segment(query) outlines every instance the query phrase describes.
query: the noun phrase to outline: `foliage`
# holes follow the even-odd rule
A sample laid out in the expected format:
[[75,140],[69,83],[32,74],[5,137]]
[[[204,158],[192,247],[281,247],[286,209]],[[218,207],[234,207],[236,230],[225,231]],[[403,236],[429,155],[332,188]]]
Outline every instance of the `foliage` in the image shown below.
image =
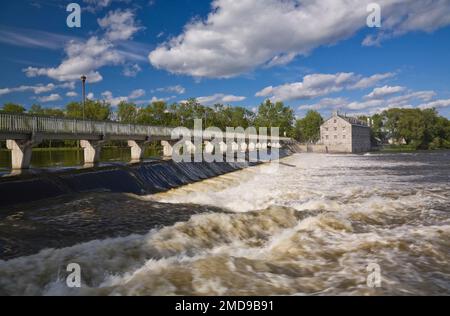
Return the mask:
[[295,137],[298,141],[306,143],[313,142],[317,142],[320,138],[320,127],[324,121],[322,117],[319,112],[311,110],[307,112],[306,116],[304,118],[297,120],[295,130]]
[[267,127],[270,131],[270,128],[275,127],[280,127],[280,136],[293,136],[294,128],[293,130],[294,117],[294,113],[291,107],[284,106],[283,102],[278,102],[274,103],[269,100],[267,100],[260,105],[255,121],[256,127]]
[[14,113],[21,114],[25,112],[26,110],[24,107],[18,104],[11,103],[7,103],[3,105],[3,106],[0,110],[0,112],[7,113]]

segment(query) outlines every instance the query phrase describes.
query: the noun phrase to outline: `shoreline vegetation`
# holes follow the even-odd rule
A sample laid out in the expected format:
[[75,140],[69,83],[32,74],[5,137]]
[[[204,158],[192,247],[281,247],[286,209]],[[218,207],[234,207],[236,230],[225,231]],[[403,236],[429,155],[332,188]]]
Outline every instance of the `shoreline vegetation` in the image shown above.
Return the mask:
[[[7,103],[0,107],[0,112],[73,118],[78,119],[83,119],[83,111],[85,119],[101,121],[112,121],[129,124],[136,124],[194,128],[194,119],[202,119],[204,128],[217,127],[224,130],[228,127],[241,127],[245,129],[251,126],[258,128],[265,127],[269,129],[278,126],[280,135],[293,138],[302,143],[317,143],[320,139],[320,127],[323,123],[324,119],[319,112],[312,110],[308,111],[303,118],[296,118],[293,109],[282,102],[273,102],[268,99],[252,112],[244,107],[237,107],[221,104],[216,104],[212,106],[205,106],[199,103],[194,97],[185,102],[169,104],[163,101],[153,102],[146,106],[141,106],[128,102],[122,102],[115,108],[105,101],[99,100],[87,100],[84,111],[81,102],[71,102],[64,107],[56,108],[46,108],[36,104],[27,109],[19,104]],[[357,116],[360,120],[370,123],[373,147],[388,146],[386,150],[427,150],[450,149],[450,120],[440,115],[435,108],[425,109],[411,109],[393,108],[371,116]],[[45,141],[36,148],[70,148],[79,147],[78,141]],[[127,147],[124,142],[110,142],[111,146]],[[6,148],[5,142],[0,142],[0,150]]]

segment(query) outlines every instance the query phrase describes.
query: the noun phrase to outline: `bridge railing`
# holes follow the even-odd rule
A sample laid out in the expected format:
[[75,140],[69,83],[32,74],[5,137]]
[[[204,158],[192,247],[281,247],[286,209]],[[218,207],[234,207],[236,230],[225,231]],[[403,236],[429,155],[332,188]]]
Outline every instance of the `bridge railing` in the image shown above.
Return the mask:
[[145,136],[153,135],[170,137],[173,129],[166,127],[149,126],[111,122],[92,121],[54,117],[36,116],[18,114],[0,113],[0,131],[18,133],[32,133],[36,132],[49,133],[76,134],[98,134],[121,135],[134,135]]
[[[81,134],[79,135],[91,134],[125,136],[157,136],[170,138],[174,129],[171,127],[149,126],[105,121],[95,121],[74,119],[55,117],[38,116],[23,114],[0,113],[0,132],[29,134],[34,133],[67,134]],[[245,138],[265,140],[270,140],[271,136],[255,135],[247,135],[241,135]],[[276,137],[281,141],[290,141],[290,138],[282,137]],[[212,135],[204,130],[201,134],[207,137]]]

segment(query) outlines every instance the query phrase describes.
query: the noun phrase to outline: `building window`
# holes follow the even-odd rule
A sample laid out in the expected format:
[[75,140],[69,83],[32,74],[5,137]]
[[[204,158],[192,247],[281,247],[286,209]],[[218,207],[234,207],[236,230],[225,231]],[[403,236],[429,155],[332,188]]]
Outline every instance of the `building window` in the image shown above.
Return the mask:
[[336,135],[335,134],[334,139],[338,139],[338,136]]
[[335,127],[334,130],[337,131],[337,127]]
[[337,122],[336,118],[334,121],[335,125]]
[[327,127],[324,129],[327,131],[329,131],[329,128]]
[[328,141],[329,137],[327,134],[325,137]]
[[346,135],[343,135],[343,139],[346,139]]

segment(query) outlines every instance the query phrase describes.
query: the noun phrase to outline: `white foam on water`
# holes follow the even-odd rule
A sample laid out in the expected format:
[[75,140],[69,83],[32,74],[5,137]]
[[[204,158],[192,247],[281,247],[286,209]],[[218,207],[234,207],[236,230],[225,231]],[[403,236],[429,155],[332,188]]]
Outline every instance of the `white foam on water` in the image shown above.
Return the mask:
[[[0,263],[0,290],[8,294],[47,295],[245,295],[406,294],[450,294],[450,268],[448,264],[450,249],[450,219],[448,211],[442,211],[450,202],[450,188],[448,183],[425,182],[419,170],[428,164],[423,161],[403,161],[399,159],[378,159],[371,156],[296,155],[287,158],[278,166],[260,166],[191,185],[147,198],[168,203],[189,203],[215,206],[232,212],[196,215],[186,222],[150,232],[146,235],[92,242],[65,249],[46,250],[36,255]],[[82,269],[84,286],[80,289],[68,289],[64,284],[62,269],[70,262],[80,263]],[[381,267],[383,286],[379,290],[367,287],[367,265],[376,262]],[[407,173],[395,172],[402,168],[409,168]]]

